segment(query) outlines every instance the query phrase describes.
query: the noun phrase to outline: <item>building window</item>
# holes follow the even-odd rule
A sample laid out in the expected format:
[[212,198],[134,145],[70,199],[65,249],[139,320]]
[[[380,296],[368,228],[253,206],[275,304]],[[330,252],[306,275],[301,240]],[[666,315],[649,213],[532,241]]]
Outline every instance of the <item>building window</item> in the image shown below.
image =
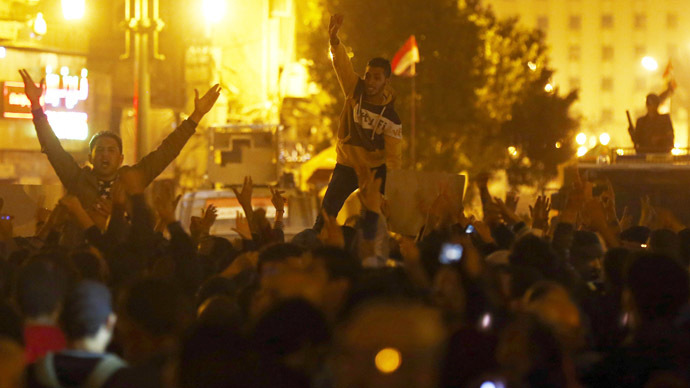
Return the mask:
[[673,30],[677,29],[678,23],[678,15],[674,13],[668,13],[667,15],[666,22],[667,28]]
[[641,76],[639,76],[635,78],[635,91],[645,91],[647,87],[646,84],[646,78]]
[[612,109],[608,108],[606,108],[602,110],[601,120],[606,123],[607,122],[612,122],[614,114]]
[[601,25],[602,29],[610,29],[614,27],[614,18],[612,14],[606,14],[601,16]]
[[568,52],[569,58],[570,61],[575,62],[580,61],[581,53],[581,49],[579,45],[571,45]]
[[570,15],[569,20],[569,24],[568,22],[569,29],[574,30],[580,30],[581,28],[581,24],[582,20],[581,19],[581,15]]
[[638,13],[634,15],[634,28],[639,30],[646,29],[647,21],[647,19],[646,14],[640,13]]
[[602,47],[602,60],[606,62],[608,62],[613,61],[614,57],[614,47],[609,45],[607,45]]
[[545,31],[546,30],[548,29],[549,23],[548,17],[543,15],[537,17],[537,28],[538,28]]
[[646,55],[646,47],[643,45],[636,45],[634,49],[635,59],[636,60],[638,60],[642,58]]
[[578,77],[572,77],[570,78],[569,79],[569,86],[571,90],[575,90],[580,88],[581,84],[581,79]]
[[609,92],[613,90],[613,78],[611,77],[603,77],[601,81],[601,90]]

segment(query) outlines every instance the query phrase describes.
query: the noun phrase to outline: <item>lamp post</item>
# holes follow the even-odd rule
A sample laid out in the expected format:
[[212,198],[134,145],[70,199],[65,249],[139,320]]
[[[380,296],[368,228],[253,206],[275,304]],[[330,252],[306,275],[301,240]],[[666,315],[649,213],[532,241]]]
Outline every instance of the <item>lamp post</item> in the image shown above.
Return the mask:
[[[149,149],[148,141],[150,104],[150,81],[149,64],[150,56],[160,60],[165,58],[158,53],[158,34],[165,25],[159,17],[159,0],[125,0],[126,53],[120,59],[130,59],[133,50],[134,56],[134,93],[133,104],[136,122],[135,131],[135,152],[134,159],[138,161]],[[132,34],[134,34],[134,50],[131,46]]]

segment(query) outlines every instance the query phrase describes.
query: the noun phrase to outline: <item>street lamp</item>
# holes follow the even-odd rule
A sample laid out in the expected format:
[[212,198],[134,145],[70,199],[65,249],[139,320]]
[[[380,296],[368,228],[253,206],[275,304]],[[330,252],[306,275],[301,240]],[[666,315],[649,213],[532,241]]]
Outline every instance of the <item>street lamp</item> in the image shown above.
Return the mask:
[[216,23],[220,22],[224,15],[226,10],[226,0],[203,0],[202,9],[203,14],[207,21],[211,23]]
[[85,0],[62,0],[62,9],[63,15],[66,20],[77,20],[82,19],[85,13]]
[[641,63],[643,67],[647,70],[651,72],[656,71],[658,68],[658,62],[652,57],[650,56],[646,56],[642,58]]

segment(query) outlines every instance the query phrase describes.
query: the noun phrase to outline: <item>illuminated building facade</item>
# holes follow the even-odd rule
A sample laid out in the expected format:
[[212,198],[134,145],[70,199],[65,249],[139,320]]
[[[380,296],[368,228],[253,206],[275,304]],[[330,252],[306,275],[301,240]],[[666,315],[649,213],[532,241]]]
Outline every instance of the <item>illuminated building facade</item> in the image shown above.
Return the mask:
[[609,133],[612,146],[632,146],[627,131],[628,126],[625,111],[629,110],[634,120],[645,113],[645,97],[649,92],[661,93],[665,88],[663,74],[670,59],[679,86],[674,96],[661,110],[670,110],[673,118],[676,146],[688,146],[688,109],[690,105],[690,41],[690,17],[685,10],[688,4],[686,0],[485,0],[500,17],[518,16],[522,25],[543,30],[548,44],[551,65],[556,71],[552,82],[562,94],[576,88],[581,91],[573,113],[581,116],[582,130],[588,137],[587,143],[594,142],[603,133]]

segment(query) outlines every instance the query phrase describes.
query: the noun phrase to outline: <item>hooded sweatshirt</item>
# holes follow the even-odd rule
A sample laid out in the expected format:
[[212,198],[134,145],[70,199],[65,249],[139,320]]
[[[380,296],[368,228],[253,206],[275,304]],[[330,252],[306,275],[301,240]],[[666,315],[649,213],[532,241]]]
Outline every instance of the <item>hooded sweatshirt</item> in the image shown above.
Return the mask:
[[365,86],[364,81],[359,75],[355,73],[349,57],[342,43],[331,47],[334,68],[342,90],[346,99],[340,118],[338,133],[338,142],[336,147],[337,157],[337,162],[349,167],[360,165],[373,168],[386,164],[388,169],[401,169],[401,150],[402,128],[400,119],[394,109],[395,96],[392,89],[388,86],[384,91],[384,101],[382,105],[373,104],[365,101],[364,94]]

